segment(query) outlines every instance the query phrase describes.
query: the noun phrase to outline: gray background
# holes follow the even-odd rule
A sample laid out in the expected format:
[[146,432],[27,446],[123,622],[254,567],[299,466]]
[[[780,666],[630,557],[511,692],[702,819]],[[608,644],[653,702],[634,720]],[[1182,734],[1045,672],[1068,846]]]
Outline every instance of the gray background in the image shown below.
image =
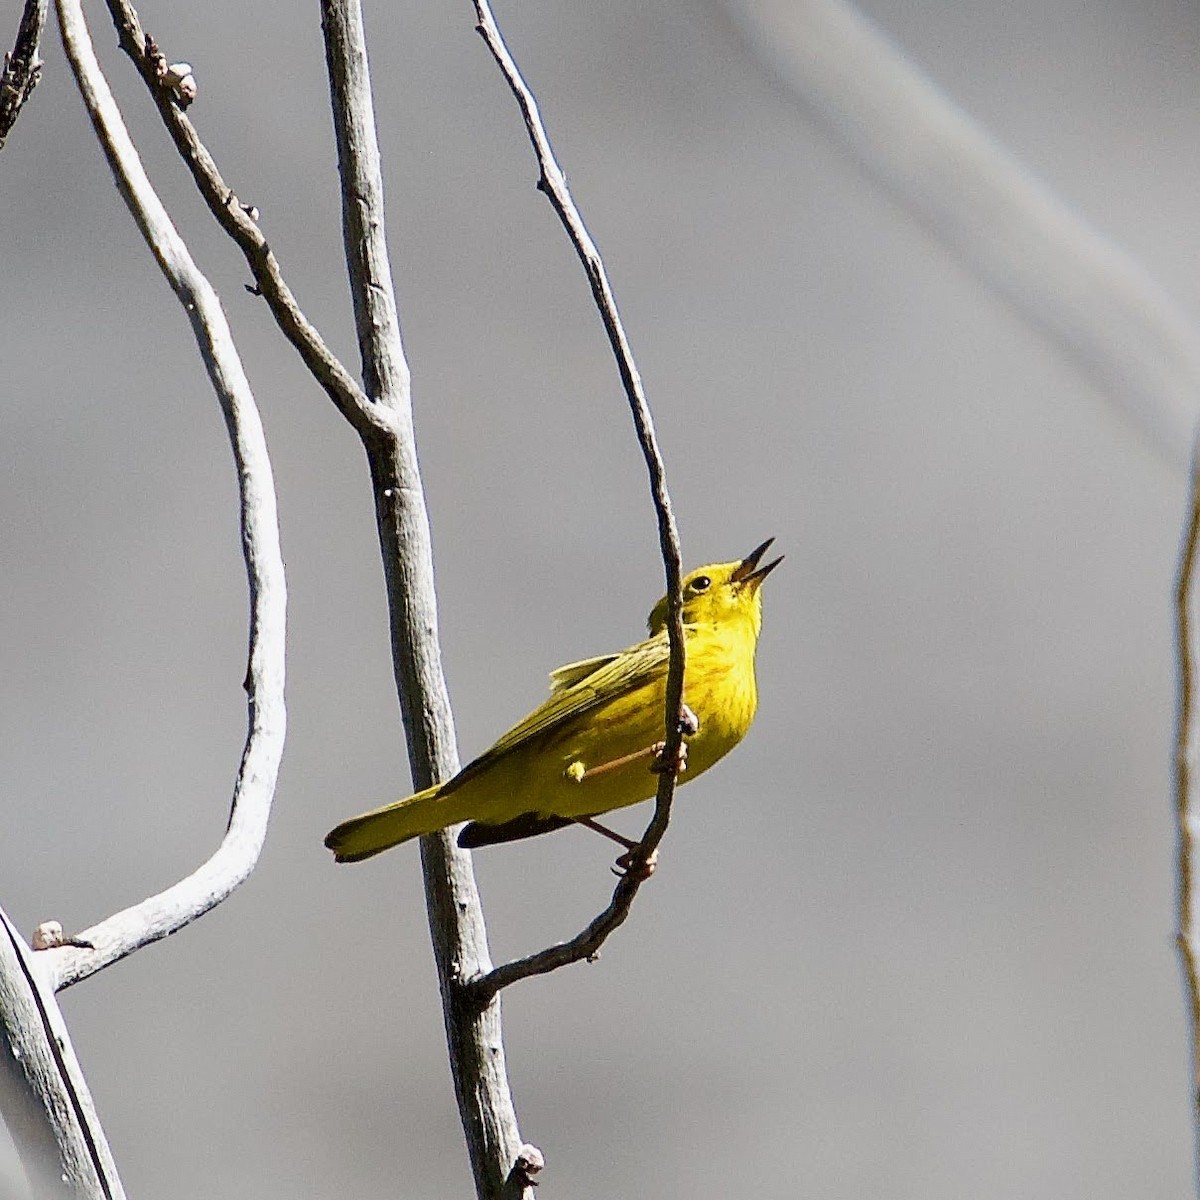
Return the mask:
[[[1062,356],[987,292],[854,167],[756,65],[718,9],[650,0],[526,2],[498,11],[609,266],[656,412],[689,563],[736,557],[772,533],[789,558],[767,587],[757,726],[735,757],[683,792],[660,871],[601,960],[506,993],[507,1048],[523,1134],[546,1151],[545,1197],[1177,1197],[1191,1190],[1187,1050],[1173,932],[1171,593],[1185,482]],[[218,843],[244,732],[245,594],[226,435],[180,313],[121,207],[53,41],[44,80],[0,159],[0,334],[6,387],[0,408],[1,900],[24,929],[51,915],[76,929],[176,879]],[[95,4],[98,42],[157,184],[224,298],[262,408],[277,471],[291,599],[290,734],[268,846],[251,882],[205,920],[64,995],[64,1007],[131,1197],[465,1196],[471,1191],[448,1079],[414,846],[359,868],[333,868],[320,838],[333,821],[408,790],[367,481],[357,441],[276,333],[233,248],[215,232]],[[395,260],[435,542],[446,664],[464,754],[474,754],[540,699],[550,667],[632,642],[662,583],[644,471],[584,279],[542,197],[519,119],[462,3],[368,6]],[[956,99],[1196,311],[1200,13],[1182,0],[874,3],[867,9]],[[307,312],[353,362],[317,6],[155,3],[140,12],[170,57],[191,60],[201,83],[194,119],[240,196],[253,204]],[[573,932],[608,896],[610,848],[582,830],[476,855],[495,953],[505,957]]]

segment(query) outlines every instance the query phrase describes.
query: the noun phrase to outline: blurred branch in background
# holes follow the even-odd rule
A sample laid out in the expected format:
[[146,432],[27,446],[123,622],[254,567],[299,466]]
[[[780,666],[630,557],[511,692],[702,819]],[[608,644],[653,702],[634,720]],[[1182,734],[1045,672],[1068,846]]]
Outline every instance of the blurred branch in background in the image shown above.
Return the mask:
[[1196,881],[1197,857],[1200,850],[1200,713],[1197,702],[1200,697],[1200,567],[1200,477],[1193,471],[1190,511],[1177,583],[1177,636],[1179,667],[1179,690],[1175,761],[1178,834],[1178,941],[1189,1011],[1192,1060],[1192,1097],[1196,1134],[1197,1174],[1200,1179],[1200,898]]
[[1195,877],[1200,836],[1200,719],[1197,702],[1200,681],[1200,549],[1200,482],[1193,439],[1200,398],[1200,333],[1137,262],[1098,233],[938,90],[862,14],[839,0],[724,0],[724,6],[757,55],[861,163],[1024,317],[1051,335],[1146,434],[1165,459],[1182,466],[1193,453],[1189,515],[1178,576],[1176,633],[1180,686],[1176,735],[1179,944],[1188,996],[1193,1065],[1193,1114],[1197,1160],[1200,1165],[1200,898]]
[[39,51],[48,9],[48,0],[26,0],[12,52],[5,54],[3,70],[0,74],[0,148],[2,148],[22,108],[39,82],[43,63]]
[[223,901],[254,870],[264,841],[286,732],[284,697],[286,618],[286,594],[273,475],[258,411],[217,295],[193,261],[147,177],[98,64],[78,0],[59,0],[57,7],[64,44],[82,96],[120,192],[162,272],[188,314],[198,348],[226,420],[239,483],[241,537],[250,590],[250,645],[246,679],[249,727],[235,786],[227,831],[218,849],[200,868],[165,891],[111,917],[79,935],[93,947],[75,946],[45,951],[44,969],[50,972],[56,989],[69,986],[137,949],[176,931]]
[[1200,334],[1140,264],[1094,229],[936,87],[870,20],[842,0],[722,0],[725,9],[757,57],[860,163],[971,269],[1070,354],[1171,464],[1186,465],[1200,400]]

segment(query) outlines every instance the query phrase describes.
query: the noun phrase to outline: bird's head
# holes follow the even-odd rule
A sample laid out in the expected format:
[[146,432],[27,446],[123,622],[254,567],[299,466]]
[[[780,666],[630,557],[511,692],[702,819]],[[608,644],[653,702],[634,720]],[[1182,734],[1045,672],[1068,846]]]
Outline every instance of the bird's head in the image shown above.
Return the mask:
[[[766,540],[745,558],[739,561],[703,566],[689,573],[682,581],[683,621],[685,625],[716,624],[739,617],[750,621],[756,636],[761,624],[761,599],[759,590],[764,579],[782,560],[782,556],[760,567],[759,563],[774,538]],[[668,612],[667,598],[663,597],[655,606],[648,619],[649,632],[654,636],[666,627]]]

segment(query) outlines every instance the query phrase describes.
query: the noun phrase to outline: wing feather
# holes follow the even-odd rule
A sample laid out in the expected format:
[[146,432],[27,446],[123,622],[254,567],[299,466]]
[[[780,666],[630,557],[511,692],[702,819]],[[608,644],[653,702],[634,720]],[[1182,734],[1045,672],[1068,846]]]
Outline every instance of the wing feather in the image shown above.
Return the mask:
[[561,668],[550,676],[556,685],[547,700],[506,733],[490,748],[463,768],[443,793],[477,774],[500,758],[621,696],[628,694],[652,680],[656,674],[666,670],[669,657],[668,639],[664,632],[616,654],[586,660]]
[[550,672],[551,694],[556,693],[579,683],[598,669],[618,659],[620,654],[609,654],[575,662],[560,667]]

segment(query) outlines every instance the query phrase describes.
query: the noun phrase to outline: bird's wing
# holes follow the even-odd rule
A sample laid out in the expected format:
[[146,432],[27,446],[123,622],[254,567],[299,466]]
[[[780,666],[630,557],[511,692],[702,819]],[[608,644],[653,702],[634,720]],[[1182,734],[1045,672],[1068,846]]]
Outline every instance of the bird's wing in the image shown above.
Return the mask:
[[620,654],[609,654],[579,661],[562,666],[550,672],[551,690],[552,694],[562,691],[580,682],[601,667],[609,664],[619,658]]
[[[665,632],[616,654],[601,657],[561,668],[563,672],[579,672],[572,683],[564,682],[555,688],[546,701],[505,734],[490,748],[466,766],[453,781],[454,787],[469,779],[504,755],[618,697],[632,692],[666,670],[669,657],[669,646]],[[595,663],[594,669],[584,672],[583,668]]]

